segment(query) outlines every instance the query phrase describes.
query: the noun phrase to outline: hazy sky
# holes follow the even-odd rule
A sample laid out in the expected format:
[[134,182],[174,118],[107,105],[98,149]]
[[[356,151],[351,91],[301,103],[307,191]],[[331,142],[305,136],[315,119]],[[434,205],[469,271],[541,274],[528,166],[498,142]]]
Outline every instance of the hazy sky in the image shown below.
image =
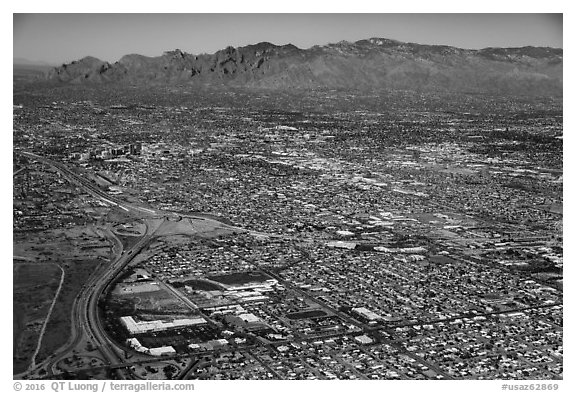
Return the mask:
[[488,47],[547,46],[562,48],[562,14],[556,14],[13,14],[13,57],[40,60],[57,64],[74,60],[90,55],[111,62],[116,61],[125,54],[136,53],[156,57],[165,51],[178,48],[189,53],[212,53],[229,45],[240,46],[266,41],[279,45],[290,43],[302,48],[345,40],[352,41],[373,37],[391,38],[402,41],[429,44],[442,44],[473,49]]

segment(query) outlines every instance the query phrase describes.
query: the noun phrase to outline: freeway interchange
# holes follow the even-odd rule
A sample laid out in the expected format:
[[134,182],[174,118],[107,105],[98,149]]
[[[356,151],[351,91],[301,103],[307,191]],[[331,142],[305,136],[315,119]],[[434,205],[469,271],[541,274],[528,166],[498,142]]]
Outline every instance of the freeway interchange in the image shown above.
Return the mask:
[[[80,293],[75,300],[71,313],[72,325],[69,339],[65,345],[47,359],[23,373],[14,376],[17,378],[30,378],[49,377],[58,375],[58,364],[64,359],[72,354],[82,351],[87,343],[100,352],[105,363],[104,368],[116,369],[121,379],[128,379],[132,378],[130,371],[125,369],[131,364],[122,357],[124,349],[117,346],[114,341],[108,338],[99,315],[98,303],[101,298],[112,286],[115,281],[130,262],[158,236],[162,235],[170,227],[169,223],[178,220],[186,219],[188,224],[194,229],[194,222],[202,222],[217,228],[225,228],[230,231],[243,232],[244,229],[235,227],[207,217],[192,215],[182,215],[172,212],[165,212],[157,211],[121,200],[104,192],[95,185],[70,169],[65,164],[28,152],[19,152],[23,156],[48,165],[59,173],[70,182],[76,184],[84,191],[108,205],[115,206],[129,213],[134,213],[143,218],[146,230],[137,242],[128,249],[124,249],[123,244],[109,227],[104,232],[113,243],[113,255],[109,264],[101,264],[84,285]],[[46,374],[40,374],[40,370],[45,370]]]
[[[259,236],[291,238],[287,236],[252,231],[226,224],[203,215],[183,214],[170,211],[153,210],[133,203],[129,203],[106,193],[93,183],[79,175],[62,163],[29,152],[20,152],[21,155],[50,166],[70,182],[79,186],[82,190],[108,205],[116,207],[140,217],[145,225],[145,231],[136,243],[126,250],[121,241],[108,226],[104,232],[114,245],[114,252],[109,264],[101,264],[92,275],[75,300],[71,315],[72,323],[71,336],[67,343],[54,354],[30,371],[14,376],[18,378],[56,378],[62,371],[59,366],[63,360],[78,353],[84,352],[87,346],[98,349],[104,361],[103,365],[88,368],[92,370],[116,370],[118,378],[125,379],[136,378],[129,367],[136,363],[141,364],[158,360],[156,359],[144,360],[140,357],[137,362],[128,360],[126,356],[126,348],[120,347],[107,335],[99,314],[99,302],[134,258],[157,238],[166,235],[177,233],[185,233],[189,235],[206,233],[216,228],[232,233],[248,233]],[[192,310],[197,309],[190,301],[170,288],[165,288]],[[280,277],[254,264],[255,269],[271,275],[289,287],[293,287]],[[354,324],[359,324],[338,310],[330,309],[333,313]],[[192,365],[198,362],[192,362],[179,377],[185,377]],[[164,360],[181,358],[182,355],[163,357]],[[185,228],[173,225],[180,221],[185,222]],[[202,315],[211,324],[215,323],[206,315]],[[46,370],[46,373],[39,374],[40,370]],[[257,360],[257,355],[251,355]]]

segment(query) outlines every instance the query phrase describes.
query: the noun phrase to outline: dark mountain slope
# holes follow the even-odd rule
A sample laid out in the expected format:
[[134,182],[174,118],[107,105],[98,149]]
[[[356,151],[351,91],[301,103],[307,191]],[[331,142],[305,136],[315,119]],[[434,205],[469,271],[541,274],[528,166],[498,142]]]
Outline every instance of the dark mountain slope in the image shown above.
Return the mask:
[[228,47],[213,54],[192,55],[178,50],[166,52],[160,57],[148,57],[134,54],[125,56],[113,65],[90,57],[54,69],[48,76],[49,81],[80,83],[174,84],[198,84],[244,86],[276,89],[293,88],[340,88],[373,89],[388,88],[414,90],[464,91],[484,93],[535,95],[562,95],[563,49],[526,47],[520,48],[488,48],[480,50],[468,50],[445,46],[422,45],[377,38],[350,43],[345,41],[304,50],[291,45],[278,46],[265,42],[238,48]]

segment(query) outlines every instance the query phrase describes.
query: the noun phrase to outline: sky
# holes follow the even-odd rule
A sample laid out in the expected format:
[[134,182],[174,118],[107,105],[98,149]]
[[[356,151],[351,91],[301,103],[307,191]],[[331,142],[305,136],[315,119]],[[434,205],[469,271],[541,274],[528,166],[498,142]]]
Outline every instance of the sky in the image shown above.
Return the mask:
[[148,56],[159,56],[165,51],[176,49],[195,54],[212,53],[231,45],[236,47],[266,41],[279,45],[291,43],[301,48],[337,42],[342,40],[353,41],[372,37],[389,38],[401,41],[425,44],[439,44],[471,49],[490,47],[547,46],[563,48],[562,34],[563,22],[562,14],[482,14],[478,13],[458,14],[392,14],[388,13],[350,14],[120,14],[43,14],[13,13],[13,57],[58,64],[75,60],[90,55],[109,62],[117,61],[125,54],[137,53]]

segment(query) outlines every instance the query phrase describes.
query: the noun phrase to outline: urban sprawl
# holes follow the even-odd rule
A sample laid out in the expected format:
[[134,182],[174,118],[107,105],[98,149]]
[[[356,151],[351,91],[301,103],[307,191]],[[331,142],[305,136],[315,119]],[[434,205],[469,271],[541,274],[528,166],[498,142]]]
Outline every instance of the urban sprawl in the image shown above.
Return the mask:
[[[20,330],[15,339],[15,374],[26,378],[175,379],[561,379],[563,375],[562,108],[561,101],[466,95],[394,92],[369,97],[334,91],[268,96],[266,92],[202,91],[193,93],[99,92],[72,87],[39,94],[23,91],[14,93],[14,208],[15,307],[35,311],[34,317],[19,316]],[[44,275],[37,288],[49,300],[42,302],[20,290],[18,275]],[[57,335],[64,328],[72,335]]]

